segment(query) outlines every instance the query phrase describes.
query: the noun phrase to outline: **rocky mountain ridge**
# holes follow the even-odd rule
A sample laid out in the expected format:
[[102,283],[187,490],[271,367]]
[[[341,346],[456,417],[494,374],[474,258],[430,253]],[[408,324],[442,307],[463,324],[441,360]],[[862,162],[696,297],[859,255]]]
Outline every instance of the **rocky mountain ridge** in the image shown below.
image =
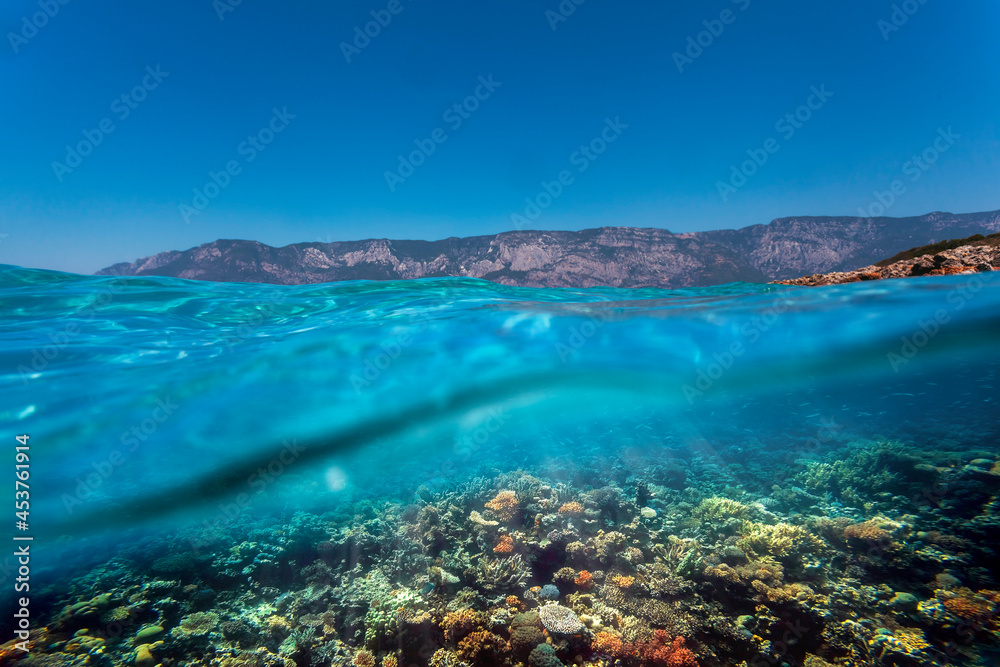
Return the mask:
[[811,274],[849,270],[872,263],[906,249],[943,239],[1000,231],[1000,211],[960,214],[938,212],[910,218],[792,217],[739,229],[675,234],[659,228],[607,227],[577,231],[513,231],[492,235],[429,241],[374,239],[328,243],[299,243],[277,248],[256,241],[220,240],[183,251],[171,251],[101,269],[98,275],[160,275],[199,280],[285,284],[299,284],[353,280],[393,280],[448,276],[480,278],[508,285],[536,287],[678,287],[711,285],[736,281],[768,282]]

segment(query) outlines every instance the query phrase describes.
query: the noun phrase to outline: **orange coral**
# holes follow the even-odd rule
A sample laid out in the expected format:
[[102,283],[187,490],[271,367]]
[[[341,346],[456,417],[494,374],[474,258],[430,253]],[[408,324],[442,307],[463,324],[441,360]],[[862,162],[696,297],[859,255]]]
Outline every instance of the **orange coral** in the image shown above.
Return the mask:
[[686,647],[683,637],[677,637],[670,643],[666,630],[659,629],[655,631],[653,640],[647,643],[634,643],[635,652],[644,663],[650,663],[672,667],[699,667],[694,653]]
[[509,646],[507,642],[497,635],[487,631],[478,631],[470,634],[459,642],[458,649],[458,654],[464,661],[475,664],[481,653],[503,654],[509,650]]
[[662,667],[699,667],[696,656],[686,645],[685,639],[677,637],[671,642],[666,630],[659,629],[654,632],[654,638],[648,642],[623,643],[619,637],[607,632],[597,632],[591,644],[594,651],[621,659],[632,664],[655,665]]
[[617,636],[607,632],[597,632],[594,636],[591,646],[594,651],[614,657],[622,657],[623,653],[623,641]]
[[589,571],[581,570],[577,575],[575,582],[576,585],[583,590],[589,590],[593,585],[593,576]]
[[450,642],[469,634],[477,628],[481,627],[485,624],[486,620],[484,615],[469,608],[447,613],[441,621],[440,626],[444,633],[446,639]]
[[879,526],[875,521],[872,520],[861,523],[847,526],[844,531],[844,537],[848,539],[854,539],[875,542],[881,542],[889,540],[890,534]]
[[635,578],[632,576],[618,575],[611,577],[611,581],[618,587],[623,589],[627,589],[631,587],[635,582]]
[[508,554],[512,552],[514,547],[514,541],[512,537],[508,535],[504,535],[499,538],[499,540],[493,549],[494,553],[501,554]]
[[991,591],[982,591],[977,595],[967,588],[959,588],[954,595],[946,597],[942,600],[943,606],[954,615],[967,620],[979,619],[984,620],[994,615],[996,611],[995,605],[991,603],[988,597],[983,595],[991,593]]
[[485,507],[492,510],[504,521],[508,522],[514,519],[518,514],[520,507],[516,494],[512,491],[506,490],[500,492],[490,501],[485,504]]
[[574,516],[579,516],[583,514],[585,508],[578,502],[573,501],[563,504],[558,510],[558,512],[565,515]]
[[525,605],[520,601],[518,597],[514,595],[510,595],[505,600],[507,605],[516,609],[521,610],[525,610]]
[[383,659],[382,663],[382,667],[398,667],[398,659],[393,655],[386,655]]

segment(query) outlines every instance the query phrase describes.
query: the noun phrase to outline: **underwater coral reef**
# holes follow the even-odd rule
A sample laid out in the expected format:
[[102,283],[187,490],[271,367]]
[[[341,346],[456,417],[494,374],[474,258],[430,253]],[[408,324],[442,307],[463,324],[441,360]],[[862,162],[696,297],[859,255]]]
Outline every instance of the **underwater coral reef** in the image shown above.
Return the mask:
[[557,667],[571,665],[688,667],[996,665],[1000,627],[1000,587],[995,547],[1000,522],[1000,462],[994,452],[921,450],[895,442],[865,442],[837,448],[798,461],[780,485],[753,467],[770,465],[763,454],[734,477],[730,464],[679,451],[628,469],[579,455],[573,464],[536,470],[490,471],[437,491],[423,486],[396,498],[374,493],[328,509],[278,515],[243,513],[208,548],[192,550],[185,530],[139,536],[84,573],[74,572],[39,597],[51,610],[28,658],[15,660],[10,643],[1,649],[0,661],[24,667],[63,665],[242,667],[350,665],[354,667]]

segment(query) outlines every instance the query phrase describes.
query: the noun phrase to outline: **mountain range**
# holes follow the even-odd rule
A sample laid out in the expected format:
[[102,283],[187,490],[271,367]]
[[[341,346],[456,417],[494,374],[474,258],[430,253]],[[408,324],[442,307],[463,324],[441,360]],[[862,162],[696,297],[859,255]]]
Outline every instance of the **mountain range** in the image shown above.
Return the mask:
[[701,286],[738,281],[764,282],[863,267],[913,247],[946,239],[1000,231],[1000,211],[960,214],[936,212],[921,216],[900,218],[822,217],[790,217],[734,230],[721,230],[675,234],[660,228],[606,227],[576,231],[512,231],[499,234],[432,241],[376,239],[327,243],[309,242],[276,247],[249,240],[220,240],[183,251],[164,252],[129,263],[119,263],[96,272],[100,275],[158,275],[210,281],[299,284],[354,280],[391,280],[452,276],[480,278],[507,285],[541,287],[671,287]]

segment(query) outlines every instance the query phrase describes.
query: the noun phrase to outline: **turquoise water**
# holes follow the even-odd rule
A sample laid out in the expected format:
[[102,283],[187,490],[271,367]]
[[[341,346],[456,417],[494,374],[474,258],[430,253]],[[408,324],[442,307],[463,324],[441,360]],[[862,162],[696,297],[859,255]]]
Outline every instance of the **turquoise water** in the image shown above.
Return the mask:
[[[166,278],[87,277],[0,266],[2,437],[31,434],[31,533],[35,538],[34,582],[46,588],[32,614],[54,628],[57,610],[94,592],[80,581],[129,545],[162,541],[171,553],[219,554],[245,542],[253,526],[298,525],[304,516],[322,517],[332,534],[387,503],[423,506],[464,497],[463,516],[514,483],[524,508],[548,493],[514,479],[524,474],[587,504],[597,488],[618,487],[638,510],[647,505],[663,523],[636,543],[648,565],[669,535],[699,540],[707,565],[748,526],[717,533],[682,522],[705,498],[724,497],[761,507],[755,522],[806,525],[825,541],[822,579],[800,575],[814,589],[835,587],[838,576],[873,587],[890,580],[889,597],[870,600],[875,626],[920,628],[930,645],[924,659],[938,661],[957,636],[914,611],[897,614],[886,601],[902,589],[931,601],[934,577],[948,570],[972,591],[995,590],[987,552],[995,547],[993,461],[997,459],[1000,281],[992,273],[806,288],[745,284],[681,290],[531,289],[460,279],[289,286],[203,283]],[[919,563],[919,572],[870,567],[871,582],[848,567],[856,553],[809,522],[819,516],[860,523],[879,517],[906,525],[894,534],[910,569],[924,546],[955,556],[943,539],[934,545],[916,535],[943,532],[980,547],[963,546],[957,560]],[[531,569],[529,584],[548,584],[558,564],[535,521],[558,527],[559,512],[541,509],[509,528]],[[765,628],[748,631],[772,644],[731,637],[715,646],[708,625],[690,631],[701,664],[728,664],[776,653]],[[394,570],[392,585],[420,591],[434,562],[466,540],[472,564],[482,528],[468,525],[468,536],[414,547],[414,567]],[[897,453],[871,468],[869,488],[829,480],[806,487],[810,470],[887,446]],[[588,529],[610,531],[631,520],[619,514],[579,519],[573,528],[585,544]],[[992,630],[987,623],[952,661],[980,664]],[[304,664],[336,664],[315,646],[279,651],[277,640],[269,650]],[[100,659],[130,665],[136,645],[110,638]],[[375,569],[392,554],[361,542],[351,561]],[[199,560],[189,573],[193,585],[226,591]],[[181,613],[143,608],[143,623],[178,624]],[[302,584],[288,574],[260,597],[295,594]],[[178,661],[193,648],[177,637],[156,649]],[[774,660],[793,665],[822,650],[812,645]],[[713,580],[698,572],[686,576],[711,601],[730,604],[704,590]],[[125,576],[149,584],[148,562],[138,559]],[[319,552],[285,554],[292,570],[312,561]],[[248,609],[218,602],[213,613],[250,616]],[[343,658],[364,643],[338,633]],[[564,663],[587,651],[556,646]],[[731,621],[755,605],[732,601]],[[908,477],[918,464],[941,471]],[[399,660],[420,664],[401,643]],[[653,578],[633,563],[621,571]],[[903,660],[890,651],[873,664]],[[489,589],[462,582],[488,599]],[[828,649],[830,661],[849,649]],[[796,568],[783,560],[789,582]],[[371,649],[381,661],[385,645]]]

